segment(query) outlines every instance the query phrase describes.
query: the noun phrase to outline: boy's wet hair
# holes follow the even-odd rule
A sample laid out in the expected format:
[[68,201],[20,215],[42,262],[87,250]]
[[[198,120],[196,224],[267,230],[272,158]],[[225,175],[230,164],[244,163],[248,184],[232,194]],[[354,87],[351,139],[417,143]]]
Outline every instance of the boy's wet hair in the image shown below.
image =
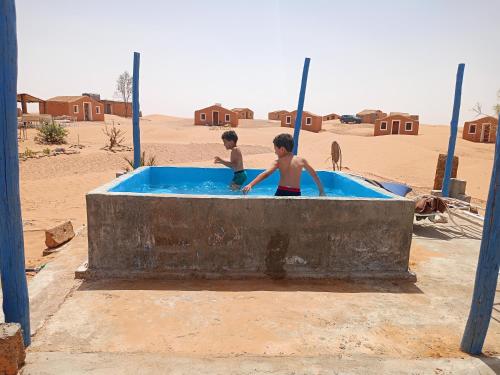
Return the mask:
[[273,141],[273,144],[278,148],[284,147],[288,152],[292,152],[293,150],[294,145],[294,141],[291,135],[287,133],[283,133],[276,136]]
[[238,137],[235,131],[231,130],[224,132],[221,137],[223,140],[232,141],[236,144],[238,140]]

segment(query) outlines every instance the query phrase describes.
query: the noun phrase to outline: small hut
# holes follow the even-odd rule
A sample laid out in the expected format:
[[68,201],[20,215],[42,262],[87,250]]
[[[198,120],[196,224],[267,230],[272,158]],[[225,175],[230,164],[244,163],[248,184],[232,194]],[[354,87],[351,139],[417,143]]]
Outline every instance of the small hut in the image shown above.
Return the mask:
[[333,113],[323,116],[323,120],[326,121],[332,120],[336,120],[340,118],[340,115],[339,115],[335,113]]
[[487,116],[476,120],[470,121],[464,123],[463,132],[463,139],[474,142],[487,143],[495,143],[496,139],[496,135],[498,126],[498,119],[491,116]]
[[276,110],[278,111],[273,111],[268,113],[268,119],[270,120],[274,120],[281,121],[283,116],[290,113],[289,111],[283,110]]
[[366,109],[356,114],[357,117],[361,118],[361,122],[364,123],[368,123],[375,124],[376,120],[386,117],[387,117],[387,114],[380,110],[378,110]]
[[254,113],[251,109],[247,108],[233,108],[232,111],[236,113],[239,119],[253,119],[254,117]]
[[419,115],[410,115],[409,113],[401,112],[391,112],[390,111],[389,116],[392,116],[399,115],[408,117],[414,120],[419,120]]
[[221,104],[217,103],[213,105],[202,109],[200,109],[195,111],[194,116],[194,125],[220,125],[229,124],[233,127],[238,127],[238,115],[234,112],[221,106]]
[[374,136],[385,135],[395,135],[399,134],[404,135],[418,135],[419,129],[419,125],[418,116],[415,115],[411,116],[405,116],[398,114],[394,114],[375,121],[374,130]]
[[104,121],[104,112],[102,103],[89,96],[57,96],[46,101],[44,112],[40,108],[40,113],[49,114],[53,116],[67,116],[73,118],[77,121]]
[[122,101],[116,101],[103,99],[99,101],[103,104],[105,114],[121,116],[122,117],[132,117],[132,103],[126,103]]
[[26,93],[19,93],[21,94],[17,94],[17,102],[22,104],[21,105],[21,114],[26,114],[28,113],[27,108],[27,103],[38,103],[39,105],[39,113],[44,113],[45,105],[45,101]]
[[[322,116],[317,115],[307,111],[303,111],[302,115],[301,128],[303,130],[311,131],[316,133],[320,131],[322,127],[322,120],[323,122]],[[289,127],[294,128],[297,111],[294,111],[289,113],[282,116],[281,123],[281,127]]]

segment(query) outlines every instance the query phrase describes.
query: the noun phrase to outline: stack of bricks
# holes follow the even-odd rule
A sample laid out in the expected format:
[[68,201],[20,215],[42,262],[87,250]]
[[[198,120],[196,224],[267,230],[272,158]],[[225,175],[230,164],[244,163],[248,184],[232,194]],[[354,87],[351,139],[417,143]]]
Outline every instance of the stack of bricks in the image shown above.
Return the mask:
[[[445,167],[447,155],[445,154],[439,154],[436,170],[433,190],[442,190],[442,185],[445,171]],[[451,176],[451,178],[456,178],[458,169],[459,159],[457,156],[454,156],[453,161]]]

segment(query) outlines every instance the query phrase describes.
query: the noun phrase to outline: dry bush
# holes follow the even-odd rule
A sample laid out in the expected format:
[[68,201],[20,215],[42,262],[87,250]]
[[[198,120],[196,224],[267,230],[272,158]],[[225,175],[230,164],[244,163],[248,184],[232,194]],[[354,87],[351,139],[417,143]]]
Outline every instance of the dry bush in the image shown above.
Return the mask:
[[104,149],[108,150],[113,152],[118,149],[120,151],[128,149],[128,147],[124,146],[123,143],[125,140],[125,132],[121,129],[115,127],[114,121],[111,127],[112,128],[108,128],[107,124],[105,124],[105,129],[103,129],[103,133],[106,135],[107,139]]

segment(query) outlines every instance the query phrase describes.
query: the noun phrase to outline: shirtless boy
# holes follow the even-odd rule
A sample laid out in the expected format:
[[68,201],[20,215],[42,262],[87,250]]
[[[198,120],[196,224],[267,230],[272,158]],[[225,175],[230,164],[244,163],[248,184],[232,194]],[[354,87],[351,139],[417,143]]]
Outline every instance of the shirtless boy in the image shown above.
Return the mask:
[[280,178],[279,185],[274,196],[301,196],[300,185],[300,181],[302,170],[306,169],[316,183],[319,191],[319,195],[323,196],[325,195],[323,186],[316,172],[304,158],[293,155],[294,140],[290,134],[283,133],[275,137],[273,141],[275,152],[278,158],[268,169],[260,174],[252,181],[241,190],[246,194],[249,193],[252,187],[271,175],[275,171],[279,168],[280,174]]
[[214,163],[218,164],[222,164],[228,167],[233,169],[234,173],[233,178],[229,187],[234,190],[239,190],[246,180],[247,179],[247,175],[244,169],[243,160],[241,150],[237,146],[238,137],[235,131],[230,130],[223,133],[221,137],[225,147],[227,150],[231,150],[230,160],[228,161],[224,160],[217,156],[215,158]]

